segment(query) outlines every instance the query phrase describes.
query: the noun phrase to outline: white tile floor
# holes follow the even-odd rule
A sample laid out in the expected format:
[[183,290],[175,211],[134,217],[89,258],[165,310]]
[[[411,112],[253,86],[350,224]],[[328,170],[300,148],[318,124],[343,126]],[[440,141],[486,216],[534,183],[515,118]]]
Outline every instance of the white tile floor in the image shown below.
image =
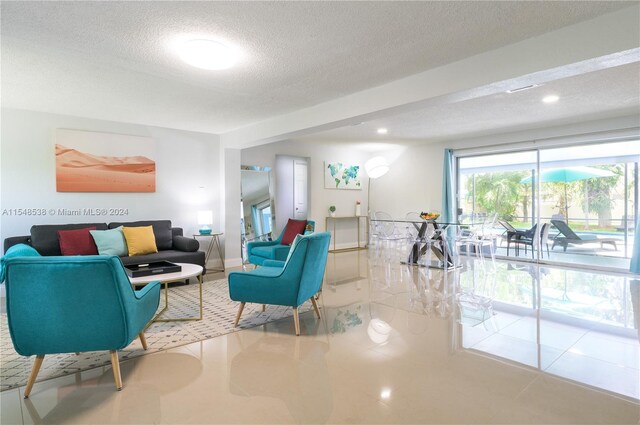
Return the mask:
[[[388,253],[373,262],[367,258],[371,251],[330,254],[321,302],[322,320],[316,320],[312,312],[301,315],[302,335],[296,338],[291,318],[121,363],[124,389],[116,393],[109,366],[35,384],[30,400],[21,399],[22,388],[0,393],[0,423],[320,423],[640,423],[640,355],[629,279],[587,273],[547,271],[538,279],[499,262],[494,273],[490,267],[460,270],[454,273],[400,266],[397,253]],[[461,304],[460,290],[469,296]]]

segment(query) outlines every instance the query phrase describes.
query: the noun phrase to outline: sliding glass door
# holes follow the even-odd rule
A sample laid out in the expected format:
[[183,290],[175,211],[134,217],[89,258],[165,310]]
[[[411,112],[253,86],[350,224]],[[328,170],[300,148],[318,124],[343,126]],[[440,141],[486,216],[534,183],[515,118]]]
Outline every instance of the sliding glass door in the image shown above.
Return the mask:
[[536,185],[526,181],[537,173],[538,152],[531,150],[527,151],[464,157],[458,159],[458,221],[479,230],[484,238],[491,238],[494,242],[497,256],[511,255],[534,256],[535,252],[518,235],[533,231],[537,222]]
[[[473,225],[483,222],[485,232],[494,234],[498,256],[548,261],[558,263],[584,264],[593,267],[628,269],[636,217],[638,217],[638,170],[640,159],[640,141],[633,141],[585,144],[574,146],[457,157],[457,194],[459,221]],[[519,240],[522,232],[527,232],[528,243]]]

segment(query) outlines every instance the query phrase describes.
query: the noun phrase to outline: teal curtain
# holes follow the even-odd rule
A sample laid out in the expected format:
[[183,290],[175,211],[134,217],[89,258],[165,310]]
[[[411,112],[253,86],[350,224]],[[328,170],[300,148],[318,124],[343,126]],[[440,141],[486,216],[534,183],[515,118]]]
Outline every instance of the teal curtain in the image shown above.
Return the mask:
[[445,149],[444,154],[443,176],[442,197],[442,204],[441,221],[447,223],[455,222],[457,218],[455,212],[455,200],[454,198],[455,194],[453,186],[454,177],[453,172],[454,172],[453,161],[453,153],[451,149]]
[[254,204],[251,208],[252,218],[252,223],[254,231],[254,237],[256,237],[262,235],[262,228],[260,219],[259,219],[257,207]]
[[634,242],[631,261],[630,267],[630,271],[633,273],[640,274],[640,217],[638,217],[635,227],[635,231]]

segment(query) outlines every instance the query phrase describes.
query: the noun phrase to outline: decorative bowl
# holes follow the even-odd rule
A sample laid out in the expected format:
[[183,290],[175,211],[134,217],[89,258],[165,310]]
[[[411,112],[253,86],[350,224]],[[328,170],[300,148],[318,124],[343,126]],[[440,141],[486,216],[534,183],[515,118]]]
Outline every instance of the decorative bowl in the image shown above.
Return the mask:
[[435,220],[440,217],[440,213],[432,212],[422,212],[419,216],[425,220]]

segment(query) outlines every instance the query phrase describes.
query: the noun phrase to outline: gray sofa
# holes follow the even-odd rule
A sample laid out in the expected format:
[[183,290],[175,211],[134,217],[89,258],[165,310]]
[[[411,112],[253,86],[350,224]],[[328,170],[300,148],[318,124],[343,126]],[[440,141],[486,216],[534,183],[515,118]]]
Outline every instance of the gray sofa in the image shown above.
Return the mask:
[[205,253],[199,250],[199,241],[184,236],[182,228],[172,227],[170,220],[153,220],[147,221],[100,223],[64,224],[46,225],[35,225],[31,227],[30,236],[20,236],[5,238],[4,243],[4,251],[16,244],[23,243],[31,246],[44,256],[50,256],[61,255],[57,231],[62,230],[72,230],[95,226],[97,230],[104,230],[111,229],[121,226],[134,227],[152,225],[154,232],[158,252],[153,254],[120,257],[125,266],[149,263],[159,261],[165,261],[196,264],[202,266],[205,272]]

